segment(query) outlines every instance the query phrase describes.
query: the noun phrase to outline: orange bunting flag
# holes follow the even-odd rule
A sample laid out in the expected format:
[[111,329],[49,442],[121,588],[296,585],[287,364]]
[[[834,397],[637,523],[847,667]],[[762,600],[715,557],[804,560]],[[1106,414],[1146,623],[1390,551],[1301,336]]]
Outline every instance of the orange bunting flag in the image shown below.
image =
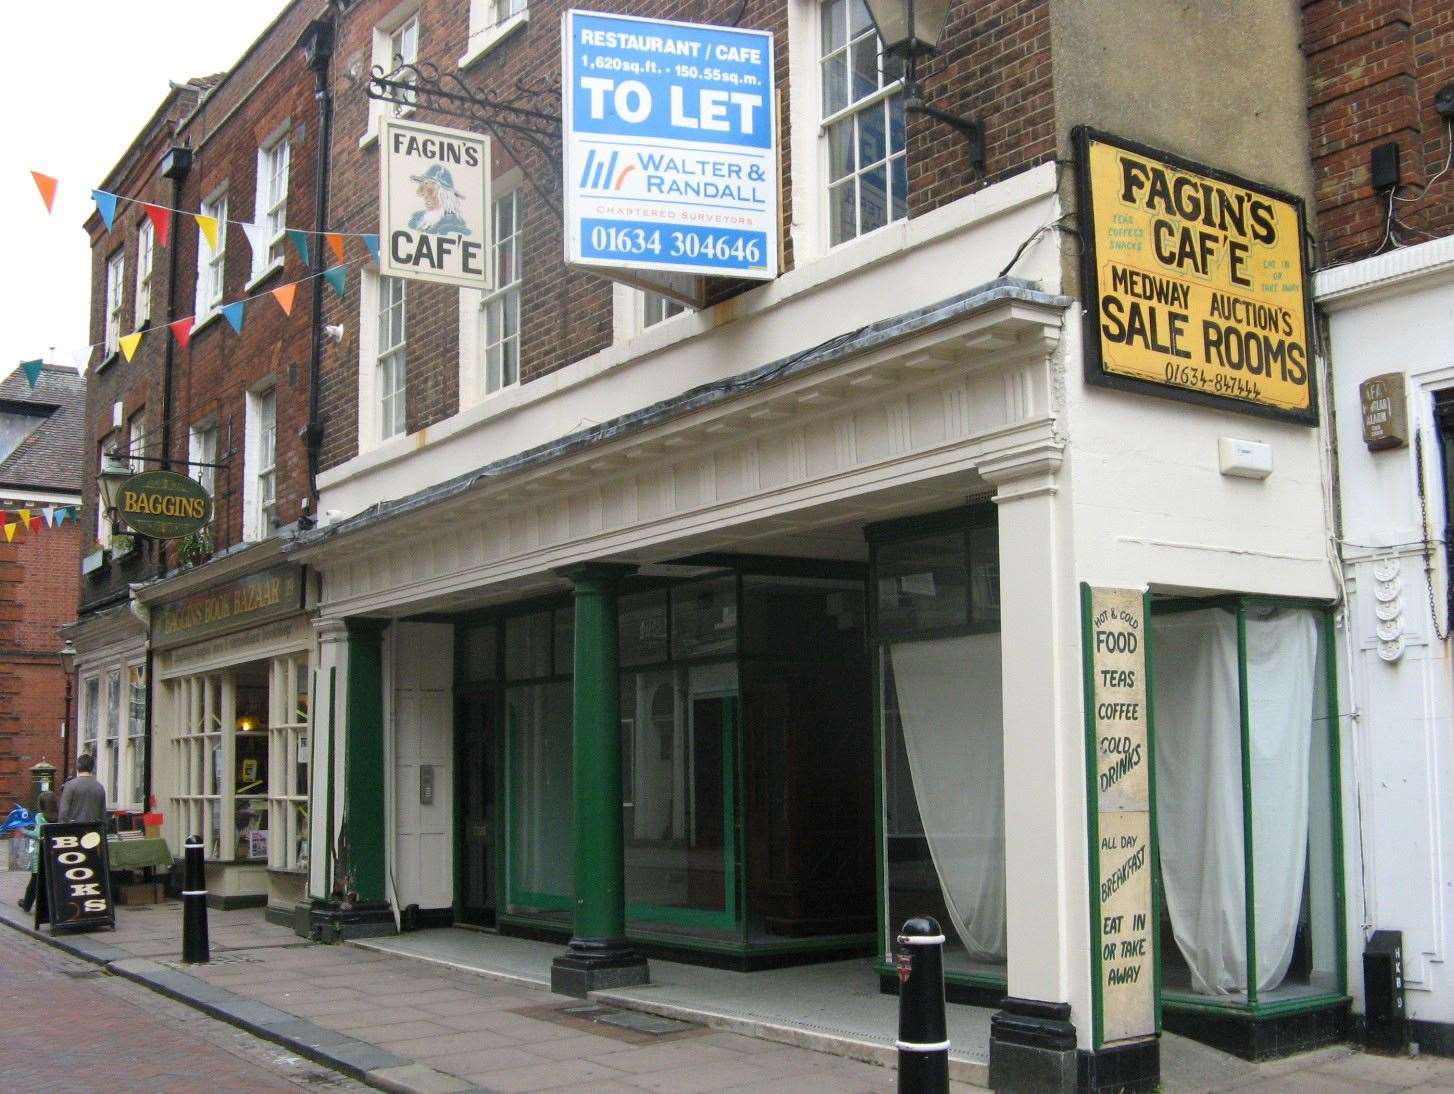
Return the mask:
[[345,258],[344,241],[343,236],[339,233],[326,233],[325,238],[338,263],[343,263]]
[[294,302],[297,287],[297,283],[289,283],[278,287],[271,291],[273,296],[286,315],[290,315]]
[[32,177],[35,182],[48,213],[52,212],[54,200],[58,184],[58,179],[35,171],[31,171]]
[[126,361],[131,361],[135,352],[141,341],[144,332],[138,331],[131,334],[120,336],[118,340],[120,348]]
[[192,317],[186,317],[169,323],[169,327],[181,349],[186,349],[188,344],[194,321]]
[[146,202],[144,209],[153,226],[155,236],[158,243],[164,247],[168,245],[169,228],[171,217],[171,211],[167,208],[152,204]]
[[194,219],[207,242],[212,253],[216,254],[218,241],[218,218],[201,214],[193,214]]

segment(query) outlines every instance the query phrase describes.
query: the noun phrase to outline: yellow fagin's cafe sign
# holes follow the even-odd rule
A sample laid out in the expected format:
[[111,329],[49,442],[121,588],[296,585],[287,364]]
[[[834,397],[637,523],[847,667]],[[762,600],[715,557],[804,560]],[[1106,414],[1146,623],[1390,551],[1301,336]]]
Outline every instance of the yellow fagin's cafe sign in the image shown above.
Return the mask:
[[1082,269],[1086,304],[1087,382],[1309,422],[1316,421],[1303,252],[1302,206],[1297,198],[1155,150],[1120,141],[1083,128],[1077,132],[1084,253]]
[[300,564],[283,564],[158,605],[152,612],[152,641],[155,648],[164,648],[271,621],[299,611],[303,605],[303,568]]

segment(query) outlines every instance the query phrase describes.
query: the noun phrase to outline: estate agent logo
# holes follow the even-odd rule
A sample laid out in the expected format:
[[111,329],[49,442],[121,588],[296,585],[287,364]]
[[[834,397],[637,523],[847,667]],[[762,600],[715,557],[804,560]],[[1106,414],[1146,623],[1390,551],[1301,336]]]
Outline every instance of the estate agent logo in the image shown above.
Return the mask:
[[484,290],[492,287],[488,245],[488,211],[490,207],[490,142],[484,135],[387,117],[380,119],[381,169],[380,274],[456,285]]

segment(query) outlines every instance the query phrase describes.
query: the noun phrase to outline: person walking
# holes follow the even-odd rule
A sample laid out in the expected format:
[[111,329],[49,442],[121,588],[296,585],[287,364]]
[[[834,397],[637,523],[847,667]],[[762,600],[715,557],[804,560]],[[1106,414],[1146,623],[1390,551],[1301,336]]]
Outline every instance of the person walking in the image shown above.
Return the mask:
[[56,794],[51,791],[44,791],[39,794],[36,812],[31,826],[19,830],[22,835],[29,838],[31,842],[31,875],[23,897],[17,902],[25,912],[30,913],[37,894],[38,878],[38,867],[41,855],[40,842],[40,830],[49,817],[57,817],[59,812],[59,804]]
[[80,822],[100,823],[105,819],[107,803],[105,788],[94,775],[94,757],[89,753],[82,753],[77,758],[76,764],[77,774],[63,785],[60,801],[58,821],[63,823]]

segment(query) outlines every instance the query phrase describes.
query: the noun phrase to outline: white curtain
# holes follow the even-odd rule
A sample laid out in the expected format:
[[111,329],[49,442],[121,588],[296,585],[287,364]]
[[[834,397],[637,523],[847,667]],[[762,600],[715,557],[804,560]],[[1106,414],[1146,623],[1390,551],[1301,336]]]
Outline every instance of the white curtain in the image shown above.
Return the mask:
[[[1153,630],[1158,834],[1164,892],[1176,942],[1191,971],[1192,989],[1199,994],[1224,995],[1246,991],[1247,973],[1240,706],[1236,618],[1230,611],[1210,609],[1154,617]],[[1302,893],[1308,834],[1308,773],[1317,660],[1317,630],[1313,613],[1299,610],[1248,610],[1247,664],[1253,805],[1258,991],[1268,991],[1282,982],[1291,960]]]
[[999,962],[1005,960],[1005,877],[1002,707],[1000,635],[991,633],[895,644],[890,649],[898,706],[918,810],[946,904],[971,959]]

